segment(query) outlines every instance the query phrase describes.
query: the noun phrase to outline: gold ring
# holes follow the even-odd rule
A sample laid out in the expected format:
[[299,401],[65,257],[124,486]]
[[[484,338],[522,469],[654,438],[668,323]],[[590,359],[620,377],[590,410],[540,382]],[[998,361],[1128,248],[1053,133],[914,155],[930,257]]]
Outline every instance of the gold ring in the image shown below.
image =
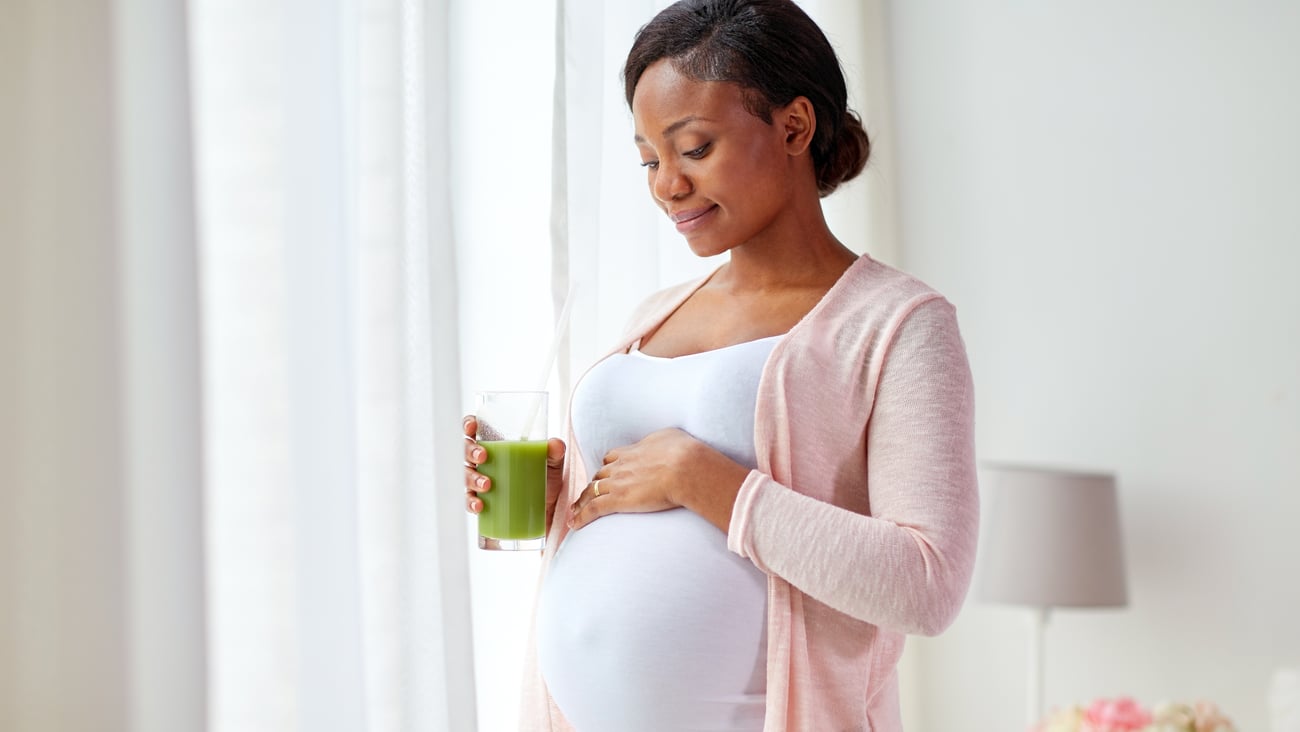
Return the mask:
[[594,497],[600,497],[601,493],[599,486],[600,479],[598,479],[593,482],[593,489]]

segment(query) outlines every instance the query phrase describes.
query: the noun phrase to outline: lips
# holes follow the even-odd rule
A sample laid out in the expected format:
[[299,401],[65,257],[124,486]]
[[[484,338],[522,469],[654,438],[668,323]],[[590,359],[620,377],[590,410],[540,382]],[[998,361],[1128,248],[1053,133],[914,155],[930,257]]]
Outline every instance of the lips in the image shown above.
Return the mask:
[[678,211],[669,212],[669,217],[675,224],[678,231],[683,233],[703,223],[703,218],[717,209],[717,205],[713,204],[708,206]]

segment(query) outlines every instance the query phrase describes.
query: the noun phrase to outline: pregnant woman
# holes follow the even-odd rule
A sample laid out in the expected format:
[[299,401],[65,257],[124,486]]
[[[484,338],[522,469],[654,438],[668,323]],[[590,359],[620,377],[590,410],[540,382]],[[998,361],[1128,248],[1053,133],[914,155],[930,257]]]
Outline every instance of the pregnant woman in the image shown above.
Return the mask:
[[[637,34],[622,75],[651,196],[698,256],[729,255],[710,276],[655,294],[639,308],[624,336],[579,380],[572,399],[567,440],[550,440],[549,529],[522,712],[524,730],[615,732],[691,730],[890,731],[901,729],[896,667],[907,634],[938,634],[956,617],[970,581],[978,519],[971,376],[952,305],[923,282],[845,247],[827,227],[820,200],[864,169],[871,146],[858,117],[848,109],[845,83],[836,55],[819,27],[789,0],[684,0],[664,10]],[[471,416],[465,421],[467,509],[476,513],[491,484],[474,469],[484,458]]]

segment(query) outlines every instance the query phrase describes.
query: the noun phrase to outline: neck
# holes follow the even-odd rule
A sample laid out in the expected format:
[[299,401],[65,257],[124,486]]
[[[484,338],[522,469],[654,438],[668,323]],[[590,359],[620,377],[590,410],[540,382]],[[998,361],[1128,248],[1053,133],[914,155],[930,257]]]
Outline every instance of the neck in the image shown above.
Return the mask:
[[720,269],[713,284],[737,291],[777,289],[795,287],[830,287],[856,259],[857,255],[836,239],[828,227],[818,206],[816,219],[783,233],[773,232],[761,239],[748,242],[731,250],[728,263]]

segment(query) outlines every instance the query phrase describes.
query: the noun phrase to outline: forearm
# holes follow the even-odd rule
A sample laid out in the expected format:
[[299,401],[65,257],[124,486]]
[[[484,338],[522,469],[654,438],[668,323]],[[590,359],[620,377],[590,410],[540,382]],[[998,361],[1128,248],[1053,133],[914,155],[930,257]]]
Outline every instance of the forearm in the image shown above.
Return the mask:
[[682,482],[673,498],[676,503],[703,517],[724,533],[728,532],[736,498],[750,471],[714,449],[700,443],[690,461],[693,467],[690,480]]
[[[731,529],[729,546],[764,570],[782,578],[806,594],[857,619],[901,632],[934,635],[948,625],[959,609],[965,596],[973,560],[976,526],[973,495],[965,501],[969,506],[952,505],[951,520],[926,526],[910,526],[856,513],[798,493],[755,471],[750,473],[738,497],[742,504]],[[937,491],[954,496],[973,494],[971,489],[954,484]]]

